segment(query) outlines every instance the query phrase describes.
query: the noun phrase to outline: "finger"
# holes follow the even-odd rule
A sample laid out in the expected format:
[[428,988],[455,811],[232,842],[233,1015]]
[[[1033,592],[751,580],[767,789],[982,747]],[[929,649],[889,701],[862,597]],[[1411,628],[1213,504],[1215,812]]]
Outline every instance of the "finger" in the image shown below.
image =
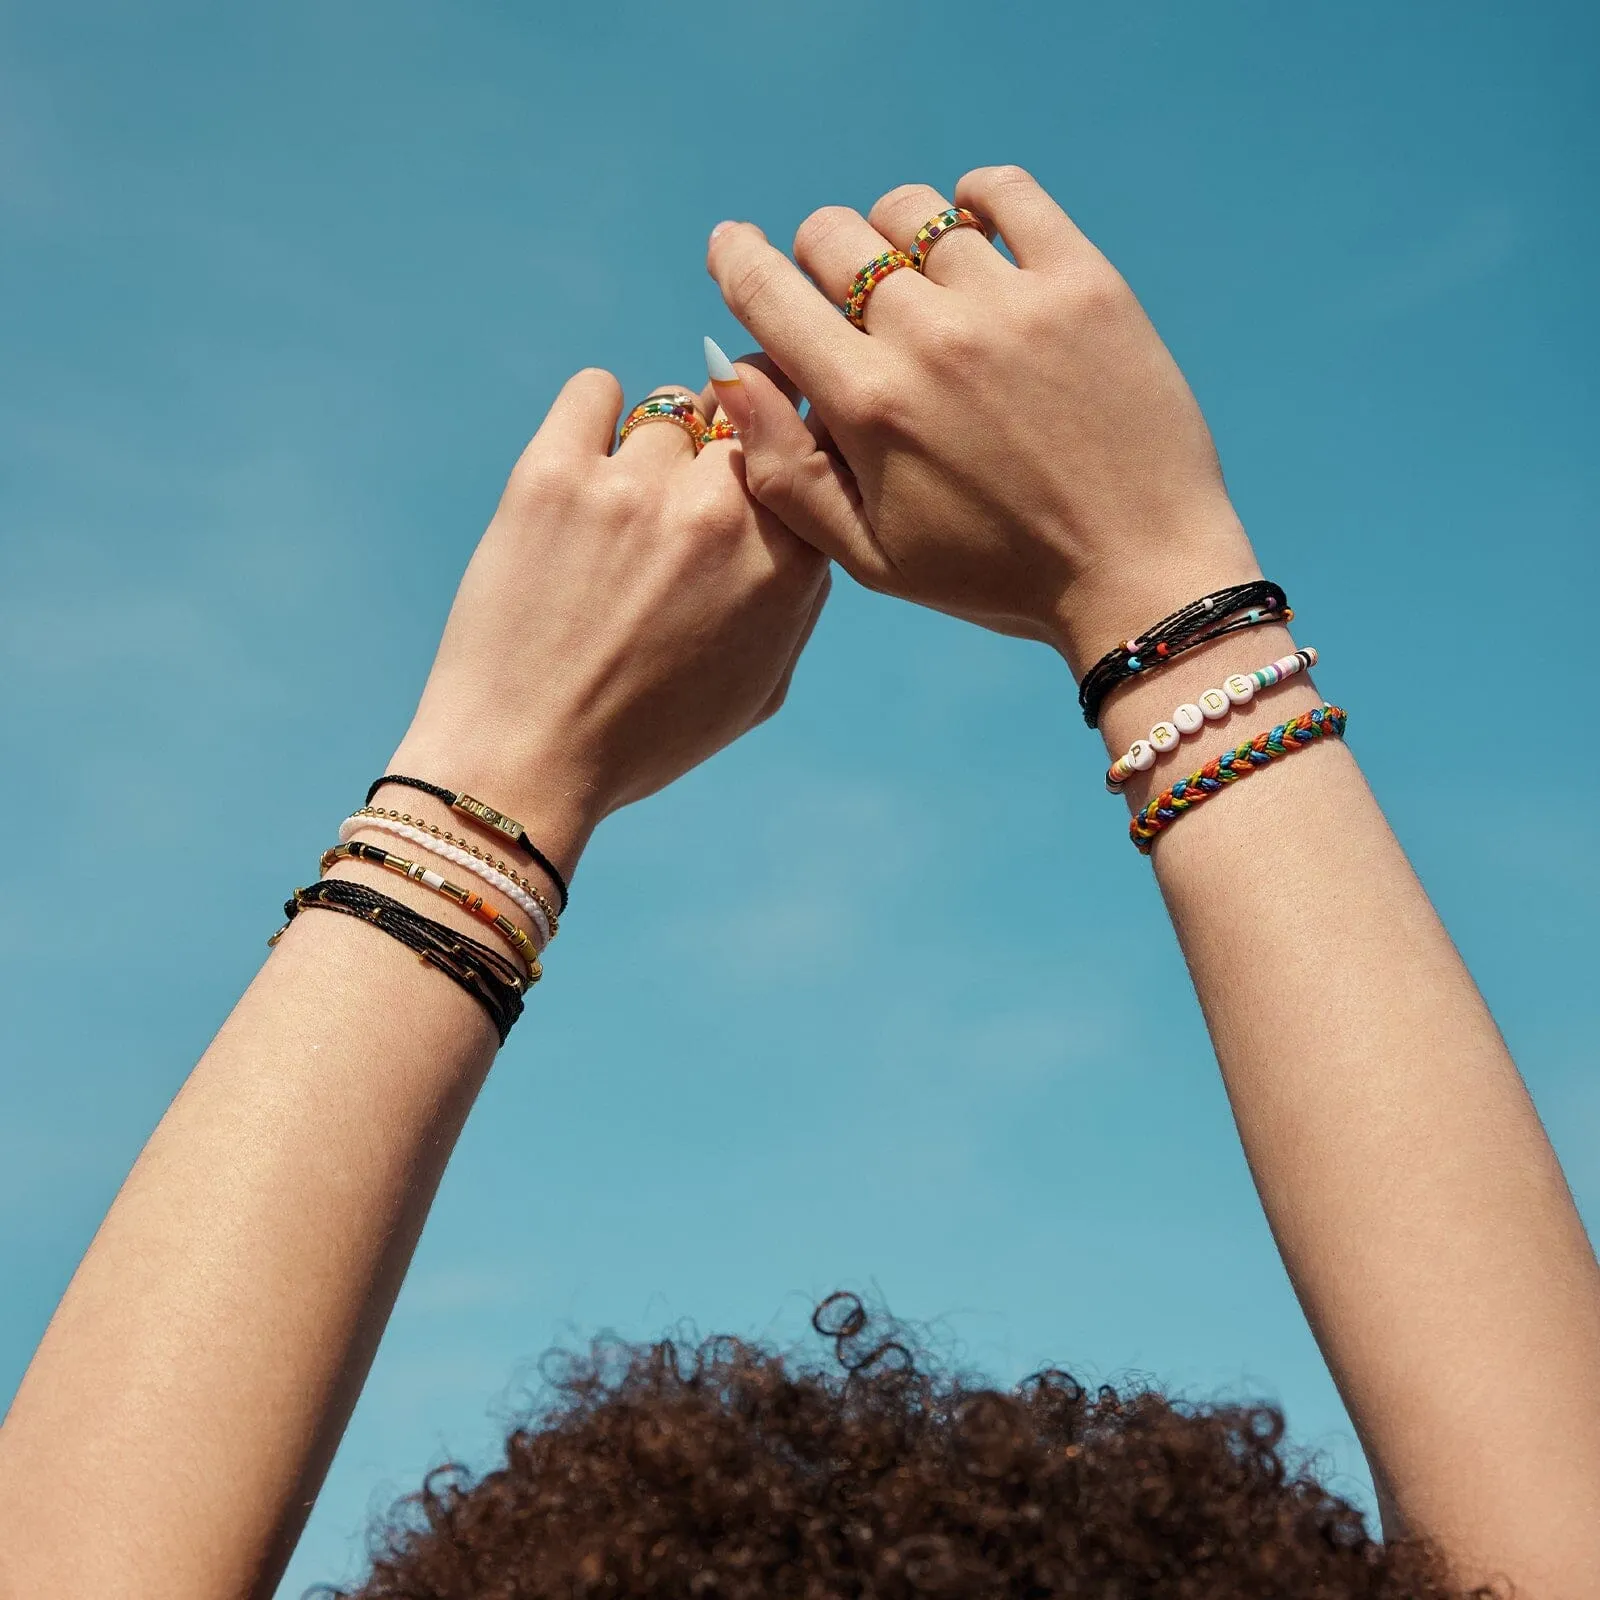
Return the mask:
[[[760,352],[753,352],[739,358],[741,364],[754,367],[764,373],[793,404],[798,404],[800,397],[798,389],[771,358]],[[709,381],[697,397],[700,410],[713,423],[727,416],[718,397],[714,383]],[[736,441],[711,441],[715,443],[732,443]]]
[[773,716],[785,702],[799,661],[816,628],[832,587],[831,571],[825,567],[810,611],[774,691],[762,708],[756,720],[761,723]]
[[552,451],[604,456],[610,451],[623,401],[622,387],[609,371],[590,367],[579,372],[567,381],[551,406],[533,441],[535,446]]
[[[951,227],[923,246],[920,261],[924,277],[944,285],[980,284],[1013,269],[980,229],[963,225]],[[907,184],[888,192],[874,205],[868,219],[874,228],[897,248],[916,256],[919,230],[950,209],[950,202],[929,185]]]
[[865,514],[853,476],[839,457],[818,447],[812,432],[795,408],[761,372],[751,368],[739,368],[737,386],[746,413],[740,424],[745,483],[753,498],[807,544],[836,561],[857,580],[874,589],[887,586],[894,574]]
[[[834,303],[843,306],[861,269],[874,259],[897,248],[851,207],[833,206],[814,211],[798,228],[794,243],[795,260]],[[919,290],[926,292],[926,285],[918,283],[919,274],[904,269],[891,273],[872,290],[865,309],[869,331],[883,319],[904,314],[915,302]]]
[[708,270],[717,282],[728,307],[759,344],[799,386],[811,398],[833,391],[841,377],[852,370],[865,346],[862,337],[783,254],[772,247],[757,228],[748,223],[724,223],[713,232],[708,250]]
[[963,176],[956,186],[956,203],[968,207],[997,228],[1020,266],[1026,269],[1048,270],[1066,265],[1089,245],[1084,235],[1035,179],[1016,165],[979,168]]
[[695,391],[684,385],[666,385],[651,391],[646,399],[671,399],[687,401],[696,407],[694,419],[680,421],[665,416],[644,418],[630,430],[627,438],[619,443],[617,454],[626,454],[628,461],[651,462],[693,458],[697,452],[698,434],[704,423]]

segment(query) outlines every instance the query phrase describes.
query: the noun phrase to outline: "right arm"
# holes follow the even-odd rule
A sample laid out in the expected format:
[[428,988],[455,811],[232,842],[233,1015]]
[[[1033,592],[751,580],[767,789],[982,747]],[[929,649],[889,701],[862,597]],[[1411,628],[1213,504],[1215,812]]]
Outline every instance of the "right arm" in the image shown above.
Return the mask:
[[[1153,864],[1195,984],[1262,1202],[1295,1287],[1369,1456],[1392,1531],[1429,1536],[1464,1583],[1506,1576],[1536,1600],[1576,1600],[1600,1592],[1600,1272],[1545,1132],[1493,1022],[1343,743],[1303,749],[1186,815],[1154,842]],[[1001,230],[1015,265],[969,227],[940,238],[921,273],[899,270],[873,292],[864,333],[833,311],[860,263],[888,248],[908,249],[919,225],[948,202],[921,185],[890,192],[866,219],[837,207],[802,226],[795,251],[816,289],[748,224],[718,229],[708,259],[732,309],[812,401],[812,428],[753,370],[717,392],[742,429],[749,485],[771,510],[869,586],[1054,646],[1078,675],[1106,649],[1201,594],[1260,575],[1200,414],[1178,370],[1120,277],[1031,178],[1002,167],[968,174],[955,196]],[[1196,652],[1111,697],[1101,723],[1114,754],[1199,691],[1293,649],[1285,629],[1261,625]],[[1157,767],[1163,787],[1216,751],[1322,702],[1302,676],[1239,711]],[[1151,785],[1125,791],[1136,808]]]

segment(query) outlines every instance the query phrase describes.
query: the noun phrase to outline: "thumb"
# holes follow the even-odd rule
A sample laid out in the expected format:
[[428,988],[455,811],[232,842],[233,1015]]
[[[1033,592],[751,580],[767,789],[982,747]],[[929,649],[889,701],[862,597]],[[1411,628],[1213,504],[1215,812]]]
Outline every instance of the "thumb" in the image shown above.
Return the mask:
[[708,370],[719,405],[738,430],[748,492],[794,534],[835,561],[866,587],[885,588],[893,572],[870,527],[853,474],[836,454],[822,448],[792,402],[762,371],[748,364],[733,365],[709,337],[705,341]]

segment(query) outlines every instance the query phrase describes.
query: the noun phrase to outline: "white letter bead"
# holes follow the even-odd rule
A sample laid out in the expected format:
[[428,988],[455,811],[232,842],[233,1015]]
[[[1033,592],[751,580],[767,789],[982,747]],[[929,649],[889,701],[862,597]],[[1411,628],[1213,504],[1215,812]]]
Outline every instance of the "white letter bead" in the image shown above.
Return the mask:
[[1148,742],[1158,753],[1165,753],[1181,743],[1181,732],[1172,722],[1160,722],[1151,729]]
[[1256,690],[1253,679],[1247,674],[1235,674],[1226,679],[1223,684],[1223,690],[1233,705],[1240,706],[1249,703],[1254,697]]
[[1197,702],[1206,720],[1219,720],[1231,710],[1231,703],[1227,695],[1220,689],[1206,689],[1198,698]]
[[1173,721],[1182,733],[1189,734],[1196,732],[1203,725],[1205,718],[1199,706],[1191,703],[1186,703],[1178,707],[1173,714]]
[[1157,758],[1157,750],[1150,741],[1137,739],[1130,747],[1125,758],[1128,767],[1134,771],[1147,771],[1153,767]]

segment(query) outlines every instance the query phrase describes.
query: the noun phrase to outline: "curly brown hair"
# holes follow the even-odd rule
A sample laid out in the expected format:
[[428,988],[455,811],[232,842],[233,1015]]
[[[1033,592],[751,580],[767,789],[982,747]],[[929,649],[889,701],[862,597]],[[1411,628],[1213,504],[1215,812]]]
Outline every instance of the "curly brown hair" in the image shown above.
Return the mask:
[[665,1600],[898,1600],[940,1595],[975,1600],[1286,1600],[1461,1600],[1424,1547],[1374,1542],[1357,1510],[1286,1459],[1282,1413],[1268,1405],[1181,1405],[1151,1390],[1086,1389],[1063,1371],[1041,1371],[1006,1393],[918,1360],[898,1328],[872,1325],[858,1297],[838,1293],[817,1307],[813,1326],[834,1343],[838,1368],[819,1366],[732,1338],[596,1347],[561,1360],[539,1413],[509,1434],[504,1465],[476,1479],[459,1467],[441,1468],[381,1526],[370,1577],[338,1600]]

